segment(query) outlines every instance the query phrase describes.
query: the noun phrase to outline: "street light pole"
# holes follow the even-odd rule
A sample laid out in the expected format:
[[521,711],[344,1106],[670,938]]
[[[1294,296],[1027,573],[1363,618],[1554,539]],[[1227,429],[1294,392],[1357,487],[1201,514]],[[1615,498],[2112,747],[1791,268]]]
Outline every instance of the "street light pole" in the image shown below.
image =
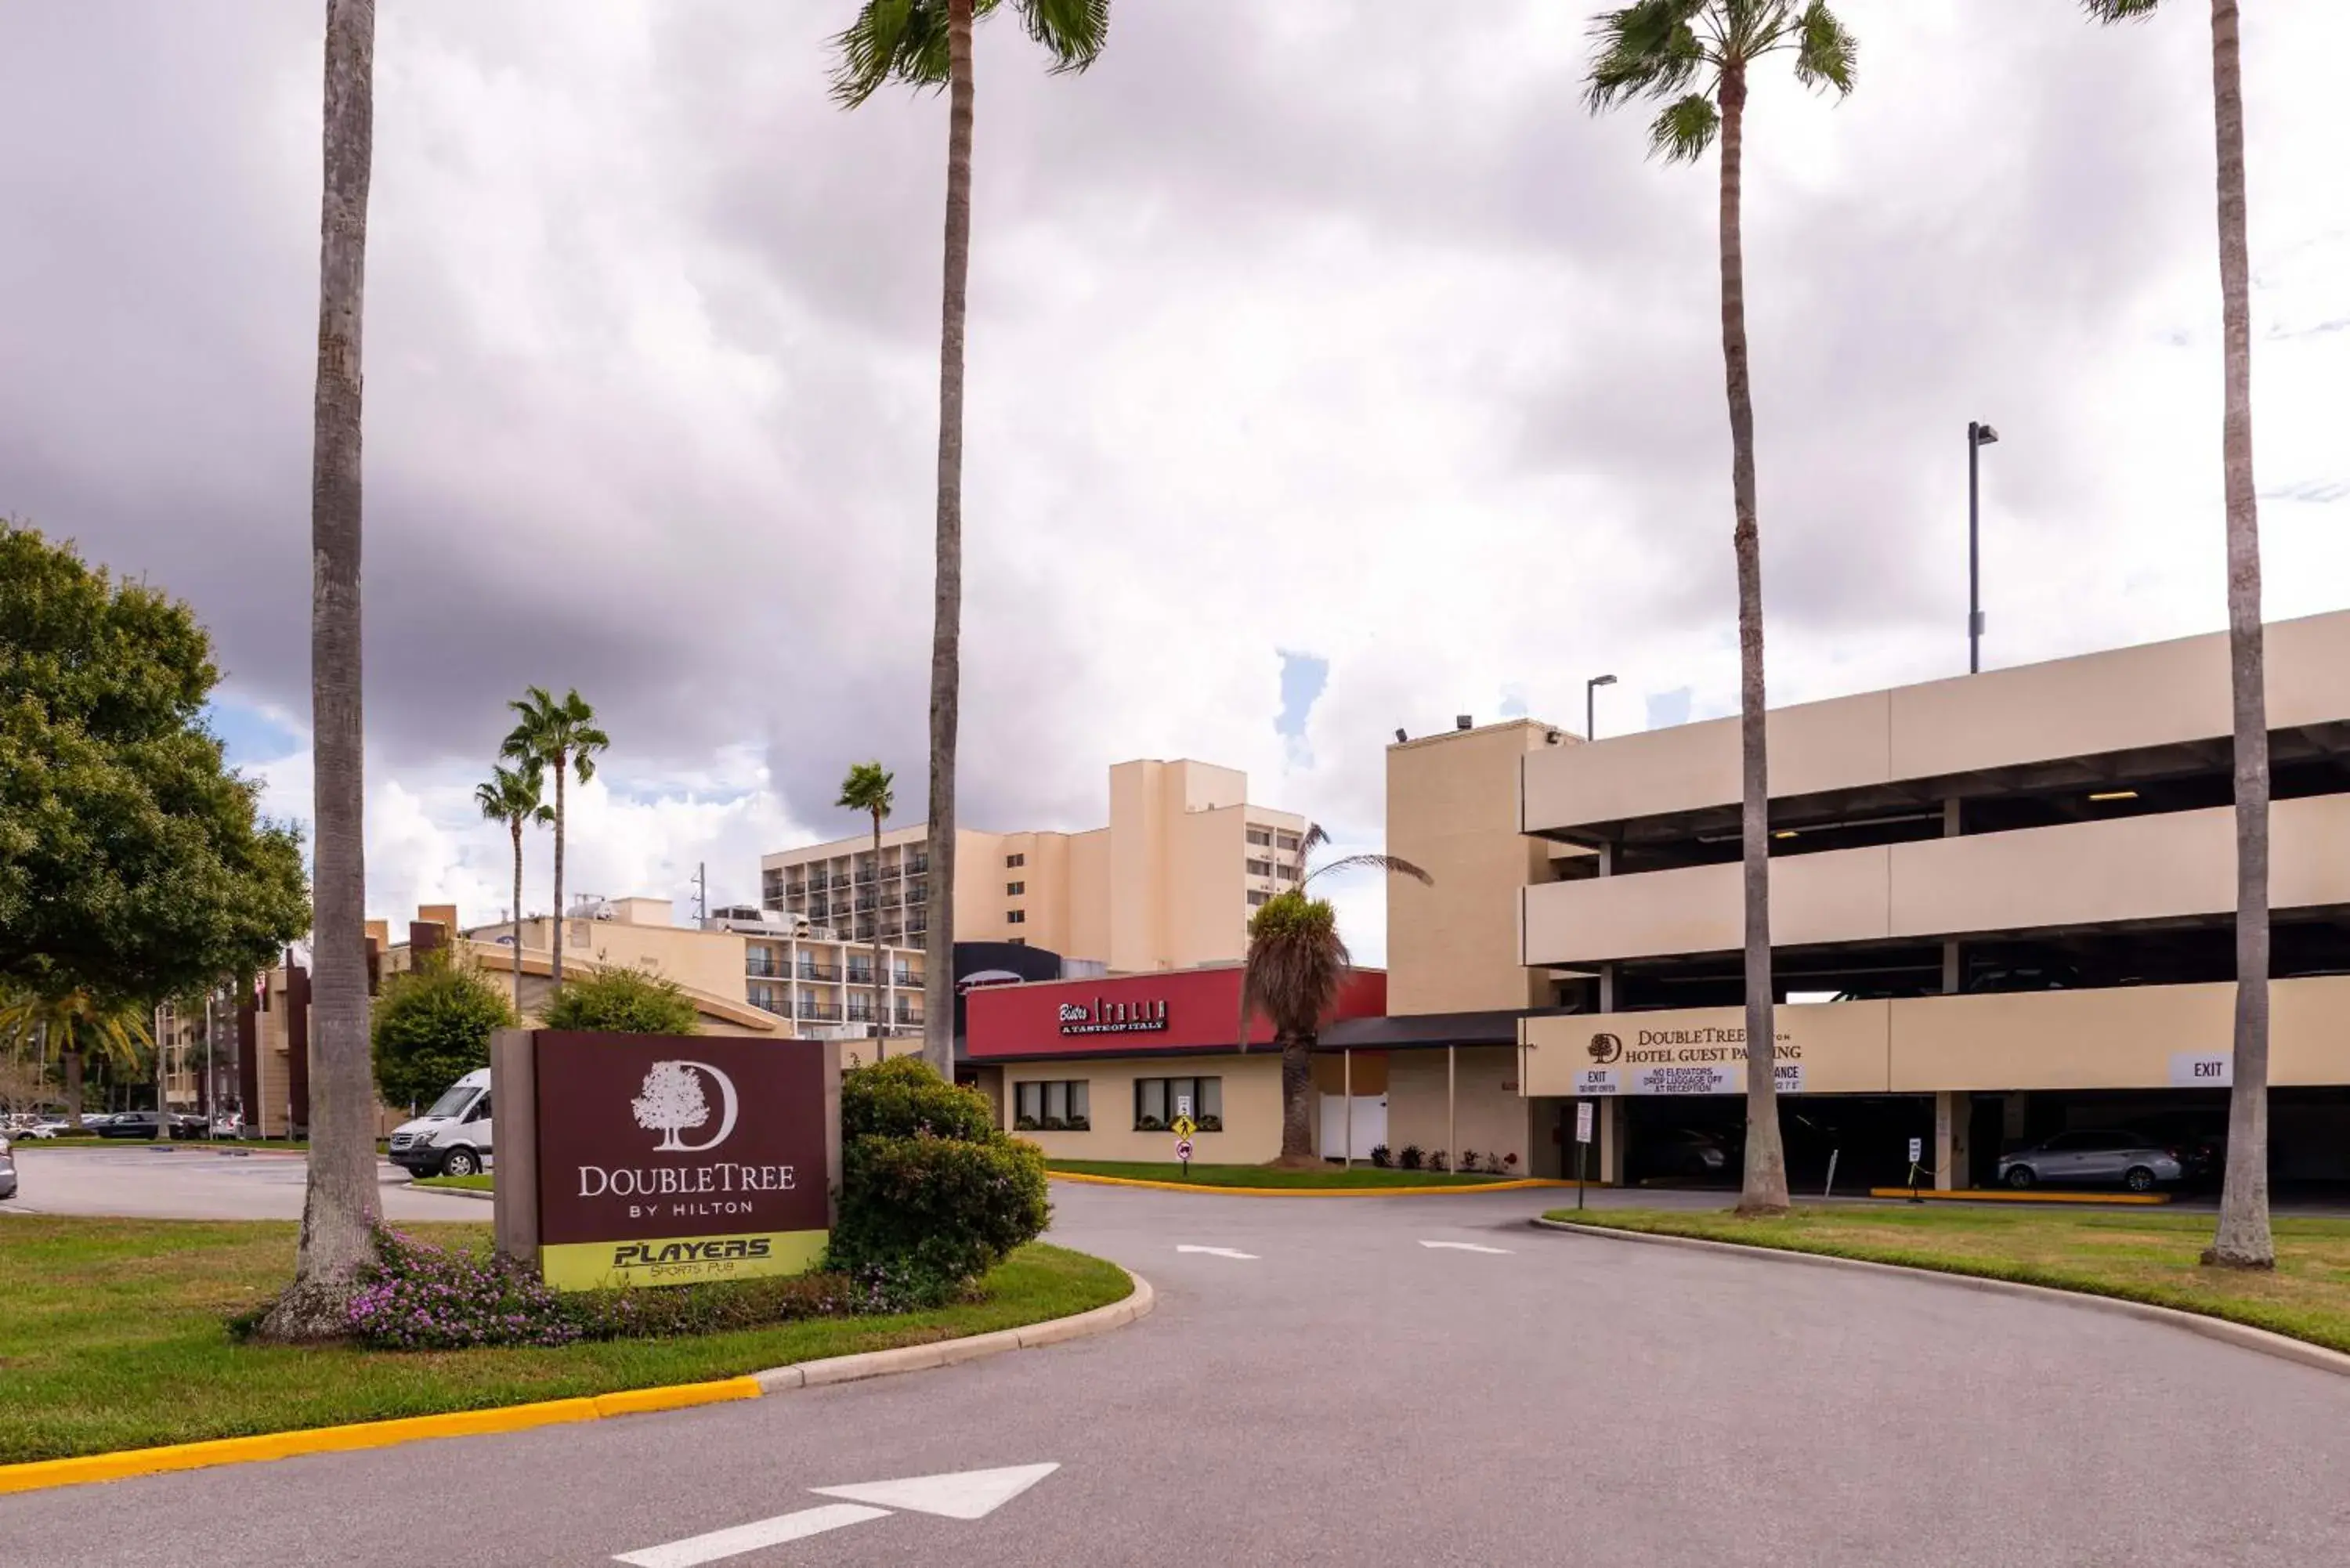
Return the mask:
[[1999,441],[1998,431],[1987,423],[1970,421],[1968,429],[1969,463],[1969,550],[1970,610],[1969,622],[1970,673],[1980,673],[1980,643],[1984,626],[1984,617],[1981,607],[1979,527],[1980,513],[1980,449]]
[[1596,740],[1596,691],[1599,686],[1617,684],[1617,677],[1611,673],[1592,678],[1586,681],[1586,741]]

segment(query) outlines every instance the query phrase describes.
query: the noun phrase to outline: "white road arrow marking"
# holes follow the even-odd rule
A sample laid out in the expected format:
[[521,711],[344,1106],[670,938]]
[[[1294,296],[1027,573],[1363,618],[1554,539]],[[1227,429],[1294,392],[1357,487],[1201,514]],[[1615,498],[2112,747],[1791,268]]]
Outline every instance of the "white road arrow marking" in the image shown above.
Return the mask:
[[816,1494],[967,1521],[979,1520],[1025,1490],[1059,1468],[1057,1463],[1042,1463],[846,1486],[808,1489]]
[[689,1568],[777,1544],[799,1540],[853,1524],[890,1516],[885,1509],[841,1503],[821,1506],[619,1555],[613,1561],[638,1568]]
[[1175,1250],[1180,1253],[1203,1254],[1245,1261],[1259,1261],[1255,1255],[1227,1248],[1179,1244]]
[[1478,1253],[1498,1255],[1510,1255],[1511,1250],[1458,1241],[1423,1241],[1419,1243],[1425,1248],[1443,1250],[1454,1250]]

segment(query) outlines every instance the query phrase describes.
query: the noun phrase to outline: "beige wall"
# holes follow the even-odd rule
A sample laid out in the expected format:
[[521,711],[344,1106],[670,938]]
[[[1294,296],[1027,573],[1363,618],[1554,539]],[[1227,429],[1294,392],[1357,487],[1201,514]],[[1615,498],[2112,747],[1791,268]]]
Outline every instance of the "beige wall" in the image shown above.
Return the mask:
[[[2225,635],[2215,633],[1772,711],[1768,722],[1773,794],[1784,796],[2224,736],[2230,732]],[[1543,831],[1735,803],[1739,794],[1736,720],[1726,718],[1531,754],[1525,763],[1525,824]],[[2284,728],[2350,718],[2344,672],[2350,670],[2350,611],[2273,623],[2267,629],[2269,719],[2272,727]]]
[[1107,963],[1110,947],[1110,833],[1107,827],[1069,836],[1067,859],[1069,891],[1068,947],[1060,950],[1067,957],[1087,958]]
[[[609,966],[649,967],[684,986],[743,1003],[746,999],[746,939],[738,933],[679,927],[574,919],[566,922],[564,936],[567,959],[576,954]],[[551,921],[543,919],[521,922],[521,944],[526,950],[546,951],[552,943]],[[479,936],[491,941],[510,929],[507,922],[479,928]]]
[[[2220,983],[1953,996],[1780,1006],[1774,1014],[1780,1058],[1802,1064],[1804,1093],[1902,1093],[2172,1086],[2173,1055],[2230,1053],[2234,985]],[[1651,1065],[1720,1065],[1731,1071],[1731,1092],[1743,1091],[1742,1009],[1721,1008],[1531,1018],[1523,1022],[1526,1094],[1544,1096],[1575,1095],[1579,1075],[1596,1065],[1590,1048],[1596,1034],[1620,1041],[1619,1082]],[[2272,1083],[2280,1085],[2350,1085],[2350,977],[2316,977],[2272,981]]]
[[[1464,732],[1452,732],[1390,746],[1387,753],[1387,850],[1425,867],[1435,878],[1428,887],[1404,876],[1386,878],[1389,1012],[1403,1014],[1522,1008],[1542,1002],[1544,981],[1518,961],[1519,891],[1547,875],[1548,846],[1519,833],[1519,771],[1529,753],[1549,750],[1550,725],[1521,721]],[[1576,748],[1582,742],[1565,735],[1557,750]]]
[[[1772,940],[1781,945],[1923,937],[2227,913],[2235,906],[2232,808],[2223,807],[1773,858],[1772,865]],[[1742,870],[1735,863],[1537,886],[1525,894],[1526,959],[1535,964],[1583,962],[1737,949],[1742,944]],[[2282,909],[2350,902],[2350,794],[2284,800],[2272,806],[2272,906]]]
[[1009,1130],[1018,1099],[1017,1085],[1026,1082],[1084,1080],[1087,1085],[1091,1132],[1022,1132],[1016,1136],[1035,1142],[1052,1158],[1126,1161],[1172,1161],[1175,1140],[1170,1133],[1133,1131],[1134,1080],[1152,1077],[1221,1076],[1223,1132],[1195,1134],[1194,1163],[1260,1164],[1279,1157],[1281,1139],[1281,1096],[1278,1055],[1268,1051],[1148,1059],[1085,1059],[1065,1062],[1007,1064],[1003,1067],[1003,1124]]
[[1169,821],[1170,846],[1167,859],[1164,967],[1179,969],[1240,960],[1245,954],[1245,928],[1248,916],[1244,806],[1234,805],[1198,810]]
[[[1508,1046],[1460,1048],[1457,1053],[1452,1117],[1457,1135],[1451,1147],[1484,1154],[1519,1156],[1518,1172],[1524,1175],[1534,1154],[1531,1106],[1519,1094],[1516,1049]],[[1413,1143],[1429,1151],[1447,1149],[1447,1052],[1441,1049],[1398,1050],[1388,1054],[1388,1145],[1396,1152]]]

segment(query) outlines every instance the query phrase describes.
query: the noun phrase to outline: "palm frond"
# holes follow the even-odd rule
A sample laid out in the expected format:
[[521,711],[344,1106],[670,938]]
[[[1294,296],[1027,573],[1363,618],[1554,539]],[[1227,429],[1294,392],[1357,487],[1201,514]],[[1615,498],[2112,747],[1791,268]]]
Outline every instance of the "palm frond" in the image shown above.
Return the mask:
[[1825,0],[1813,0],[1797,23],[1794,69],[1799,81],[1813,89],[1832,88],[1840,96],[1850,94],[1855,84],[1856,45],[1854,36],[1829,9]]
[[2093,19],[2106,23],[2143,20],[2155,15],[2161,0],[2084,0],[2085,9]]
[[1589,32],[1599,47],[1586,82],[1584,98],[1587,108],[1595,114],[1639,96],[1663,97],[1681,90],[1707,61],[1707,54],[1693,25],[1708,0],[1635,0],[1634,4],[1594,18]]
[[877,761],[853,764],[842,785],[840,794],[835,803],[837,807],[868,813],[876,813],[886,817],[894,810],[893,775]]
[[1297,853],[1301,862],[1315,849],[1330,843],[1329,835],[1320,824],[1309,822],[1301,836]]
[[1277,1037],[1288,1038],[1315,1033],[1336,1003],[1352,961],[1337,931],[1334,910],[1326,900],[1310,899],[1294,890],[1269,899],[1251,919],[1249,944],[1243,968],[1238,1039],[1245,1051],[1251,1016],[1261,1012],[1271,1023]]
[[1433,885],[1432,874],[1404,857],[1377,853],[1361,853],[1340,857],[1316,867],[1301,881],[1300,888],[1330,872],[1357,867],[1376,867],[1393,874],[1409,877],[1425,885]]
[[1690,94],[1667,106],[1651,124],[1649,137],[1652,154],[1663,157],[1668,162],[1690,162],[1699,159],[1711,146],[1720,128],[1720,112],[1711,99],[1700,94]]
[[[856,108],[889,81],[932,90],[947,84],[951,63],[947,0],[865,0],[851,25],[831,41],[837,57],[831,78],[831,95],[843,108]],[[979,5],[974,13],[993,7]]]
[[1030,38],[1046,49],[1053,58],[1053,74],[1080,72],[1093,65],[1106,47],[1110,8],[1109,0],[1017,0],[1024,25]]

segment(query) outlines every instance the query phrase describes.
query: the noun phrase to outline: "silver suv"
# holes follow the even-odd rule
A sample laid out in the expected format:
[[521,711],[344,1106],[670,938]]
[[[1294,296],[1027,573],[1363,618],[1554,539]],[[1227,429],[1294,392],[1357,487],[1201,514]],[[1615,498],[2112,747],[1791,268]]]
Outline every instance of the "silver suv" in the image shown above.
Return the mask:
[[2178,1183],[2186,1175],[2181,1152],[2127,1129],[2075,1130],[2054,1136],[2035,1146],[2001,1157],[1998,1170],[2000,1182],[2018,1190],[2043,1184],[2061,1186],[2119,1184],[2135,1192],[2150,1192],[2159,1185]]

